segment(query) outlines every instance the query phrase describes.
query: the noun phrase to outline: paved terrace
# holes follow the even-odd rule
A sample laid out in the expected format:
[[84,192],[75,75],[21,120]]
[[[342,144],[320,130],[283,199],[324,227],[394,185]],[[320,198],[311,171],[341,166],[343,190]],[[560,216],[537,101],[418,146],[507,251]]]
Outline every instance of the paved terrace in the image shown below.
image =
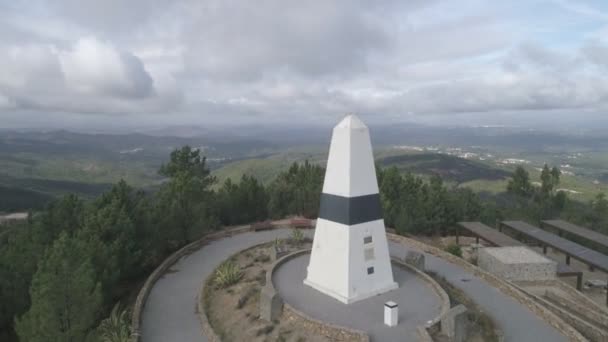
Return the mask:
[[[279,293],[285,302],[314,318],[340,326],[346,326],[367,332],[372,341],[417,341],[416,327],[423,324],[439,315],[441,311],[441,304],[440,299],[428,283],[414,273],[401,268],[393,264],[394,280],[399,284],[399,288],[377,296],[346,305],[303,284],[310,257],[308,254],[288,261],[277,269],[274,274],[273,281]],[[389,327],[383,324],[384,303],[390,300],[396,302],[399,306],[399,325],[395,327]]]
[[[142,341],[147,342],[166,342],[170,341],[191,342],[207,341],[206,337],[202,335],[200,323],[195,311],[196,300],[201,284],[223,260],[242,249],[271,240],[277,237],[284,238],[289,236],[289,230],[281,229],[254,233],[244,233],[218,240],[183,258],[173,266],[172,271],[160,279],[153,288],[144,308],[142,330]],[[559,342],[569,340],[554,328],[533,313],[525,306],[458,266],[427,254],[426,257],[428,269],[437,273],[462,290],[496,321],[498,327],[504,331],[506,341],[521,342],[552,341]],[[403,257],[409,248],[389,241],[389,247],[392,255]]]

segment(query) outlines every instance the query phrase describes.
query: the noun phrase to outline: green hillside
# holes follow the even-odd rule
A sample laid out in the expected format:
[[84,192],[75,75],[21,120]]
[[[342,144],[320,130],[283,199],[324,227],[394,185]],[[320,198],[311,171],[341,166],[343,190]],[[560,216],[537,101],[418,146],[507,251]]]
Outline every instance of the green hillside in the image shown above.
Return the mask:
[[448,182],[462,183],[476,180],[495,181],[500,181],[511,175],[508,171],[479,162],[444,154],[434,153],[418,153],[416,154],[406,154],[393,156],[383,157],[377,160],[378,164],[383,167],[389,167],[394,166],[403,172],[409,172],[422,175],[438,175]]
[[298,150],[275,154],[261,158],[257,158],[245,159],[227,163],[213,170],[212,174],[218,178],[218,184],[222,183],[229,178],[234,181],[238,181],[243,175],[253,176],[264,184],[268,184],[281,172],[286,170],[295,162],[299,162],[307,160],[313,163],[324,164],[327,156],[320,153],[303,151]]

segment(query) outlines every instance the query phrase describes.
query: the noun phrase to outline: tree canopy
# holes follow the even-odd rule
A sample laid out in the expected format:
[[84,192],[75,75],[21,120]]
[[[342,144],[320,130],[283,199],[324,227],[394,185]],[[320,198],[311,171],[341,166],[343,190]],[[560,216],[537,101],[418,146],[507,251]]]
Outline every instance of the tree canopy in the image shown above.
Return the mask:
[[[217,188],[213,187],[216,182],[199,150],[186,146],[172,152],[167,163],[162,165],[158,172],[167,179],[154,192],[135,189],[122,180],[96,199],[86,201],[73,195],[68,195],[51,203],[0,239],[0,340],[5,341],[107,341],[123,341],[128,334],[124,311],[112,310],[117,302],[129,298],[144,277],[175,250],[220,227],[295,215],[317,218],[325,170],[321,166],[307,162],[294,163],[266,186],[252,176],[244,175],[237,181],[227,180]],[[587,204],[571,200],[558,188],[561,174],[558,168],[545,165],[540,174],[540,186],[534,186],[527,171],[522,166],[515,169],[504,193],[496,195],[479,194],[455,184],[444,183],[439,176],[425,178],[409,173],[403,174],[397,168],[377,169],[380,197],[386,225],[394,228],[401,234],[448,234],[456,222],[463,220],[480,220],[490,224],[501,218],[524,219],[534,222],[546,218],[559,217],[606,232],[608,225],[608,201],[603,193]]]

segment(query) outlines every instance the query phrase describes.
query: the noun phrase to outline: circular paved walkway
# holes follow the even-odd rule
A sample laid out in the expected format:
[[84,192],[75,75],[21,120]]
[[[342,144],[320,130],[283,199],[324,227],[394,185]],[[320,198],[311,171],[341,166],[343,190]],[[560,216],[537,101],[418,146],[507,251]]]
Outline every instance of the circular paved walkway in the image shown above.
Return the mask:
[[[416,341],[416,327],[438,316],[441,311],[441,302],[439,297],[425,281],[414,273],[397,266],[393,265],[393,273],[395,281],[399,284],[399,288],[377,296],[346,305],[303,284],[310,257],[308,254],[288,261],[279,267],[274,273],[274,283],[282,298],[289,304],[312,317],[326,322],[368,332],[372,341]],[[383,324],[384,303],[390,300],[399,303],[399,325],[395,327],[389,327]]]
[[[240,234],[216,241],[183,258],[172,268],[172,272],[168,273],[155,284],[145,305],[142,321],[142,341],[147,342],[207,342],[206,337],[202,335],[199,321],[195,312],[196,300],[201,284],[221,262],[231,255],[245,248],[272,240],[276,237],[288,237],[289,229]],[[458,266],[428,255],[426,257],[428,268],[442,276],[469,295],[484,311],[489,313],[504,332],[506,341],[520,342],[551,341],[567,341],[567,338],[534,314],[526,307]],[[402,257],[409,248],[390,242],[390,254]],[[462,279],[470,279],[464,283]]]

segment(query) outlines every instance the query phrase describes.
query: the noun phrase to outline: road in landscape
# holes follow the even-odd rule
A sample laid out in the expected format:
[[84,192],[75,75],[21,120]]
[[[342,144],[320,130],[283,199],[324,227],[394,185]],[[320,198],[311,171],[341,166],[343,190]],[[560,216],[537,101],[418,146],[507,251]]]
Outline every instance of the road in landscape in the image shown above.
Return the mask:
[[[275,239],[288,237],[291,232],[287,228],[253,233],[244,233],[214,241],[180,260],[154,285],[144,308],[141,331],[143,342],[165,342],[169,341],[192,342],[206,342],[207,338],[202,333],[201,326],[195,310],[197,296],[203,282],[222,261],[242,249]],[[427,269],[437,273],[462,290],[476,302],[484,312],[489,314],[504,333],[505,341],[522,342],[548,341],[557,342],[569,340],[547,323],[538,317],[525,306],[458,266],[426,254]],[[389,248],[392,255],[403,257],[409,248],[389,241]]]

